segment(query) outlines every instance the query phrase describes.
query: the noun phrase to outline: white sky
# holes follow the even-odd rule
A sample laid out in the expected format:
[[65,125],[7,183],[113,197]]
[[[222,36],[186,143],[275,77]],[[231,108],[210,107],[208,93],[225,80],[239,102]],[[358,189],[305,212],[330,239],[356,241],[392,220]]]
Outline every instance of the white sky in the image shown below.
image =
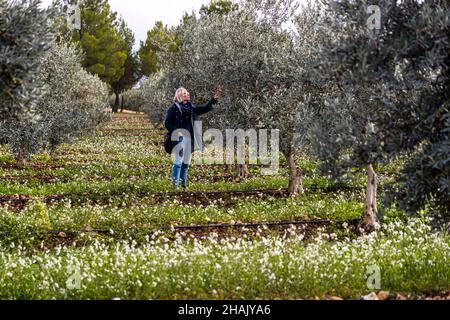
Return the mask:
[[[193,9],[197,14],[202,4],[209,4],[211,0],[109,0],[112,10],[120,15],[135,34],[135,41],[134,50],[138,50],[140,41],[145,41],[148,31],[153,28],[155,22],[160,20],[169,27],[179,24],[184,12],[191,13]],[[46,7],[51,4],[53,0],[41,0]],[[306,0],[300,0],[300,2],[306,2]]]
[[[155,24],[155,22],[160,20],[169,27],[179,24],[184,12],[189,12],[193,11],[198,12],[202,4],[208,4],[211,0],[109,0],[112,10],[118,13],[126,21],[127,25],[131,28],[135,35],[136,42],[134,48],[136,51],[139,47],[140,40],[145,41],[148,32]],[[47,6],[51,4],[53,0],[42,0],[42,3]]]

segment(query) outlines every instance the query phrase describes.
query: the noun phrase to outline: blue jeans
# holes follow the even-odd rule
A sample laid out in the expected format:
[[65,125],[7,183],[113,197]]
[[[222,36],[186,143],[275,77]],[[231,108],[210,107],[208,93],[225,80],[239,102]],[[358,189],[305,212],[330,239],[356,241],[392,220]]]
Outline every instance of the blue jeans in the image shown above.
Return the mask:
[[178,188],[180,177],[181,179],[183,188],[186,188],[187,184],[187,175],[192,156],[190,139],[187,139],[183,137],[180,137],[180,143],[176,145],[174,149],[175,153],[175,156],[173,168],[173,173],[172,180],[175,187]]

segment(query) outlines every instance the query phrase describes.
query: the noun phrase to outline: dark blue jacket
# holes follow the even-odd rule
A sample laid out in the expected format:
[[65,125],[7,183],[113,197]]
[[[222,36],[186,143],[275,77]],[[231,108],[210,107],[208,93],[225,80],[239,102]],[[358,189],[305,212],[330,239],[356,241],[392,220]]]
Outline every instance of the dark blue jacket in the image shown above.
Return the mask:
[[[168,109],[166,113],[165,124],[166,129],[167,129],[171,135],[176,129],[185,129],[189,130],[190,134],[191,134],[192,150],[194,150],[194,136],[193,127],[195,121],[199,120],[199,116],[208,112],[212,110],[212,106],[217,103],[217,99],[212,99],[204,106],[197,106],[193,105],[189,102],[193,109],[193,114],[190,125],[183,122],[182,116],[178,108],[175,103]],[[200,146],[203,144],[201,141]]]

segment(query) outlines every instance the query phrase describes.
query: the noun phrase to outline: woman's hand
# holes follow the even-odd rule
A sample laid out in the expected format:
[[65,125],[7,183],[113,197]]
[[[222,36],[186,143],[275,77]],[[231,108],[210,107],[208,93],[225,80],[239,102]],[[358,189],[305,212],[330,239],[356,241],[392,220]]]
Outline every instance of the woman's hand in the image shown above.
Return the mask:
[[217,100],[221,97],[222,93],[222,91],[220,87],[221,86],[218,86],[215,93],[214,98],[216,100]]

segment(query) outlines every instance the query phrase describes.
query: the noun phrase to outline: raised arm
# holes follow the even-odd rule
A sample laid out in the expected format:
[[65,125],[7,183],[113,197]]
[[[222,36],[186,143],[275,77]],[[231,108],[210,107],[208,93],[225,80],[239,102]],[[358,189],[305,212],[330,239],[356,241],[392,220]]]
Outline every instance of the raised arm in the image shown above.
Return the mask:
[[213,98],[207,104],[203,106],[194,106],[194,111],[197,115],[201,115],[206,113],[212,110],[212,106],[218,102],[217,100]]
[[203,106],[198,106],[194,107],[194,112],[198,115],[200,115],[208,112],[211,111],[213,105],[217,103],[219,98],[221,97],[222,91],[220,86],[218,86],[214,95],[213,99],[210,100],[207,105]]

